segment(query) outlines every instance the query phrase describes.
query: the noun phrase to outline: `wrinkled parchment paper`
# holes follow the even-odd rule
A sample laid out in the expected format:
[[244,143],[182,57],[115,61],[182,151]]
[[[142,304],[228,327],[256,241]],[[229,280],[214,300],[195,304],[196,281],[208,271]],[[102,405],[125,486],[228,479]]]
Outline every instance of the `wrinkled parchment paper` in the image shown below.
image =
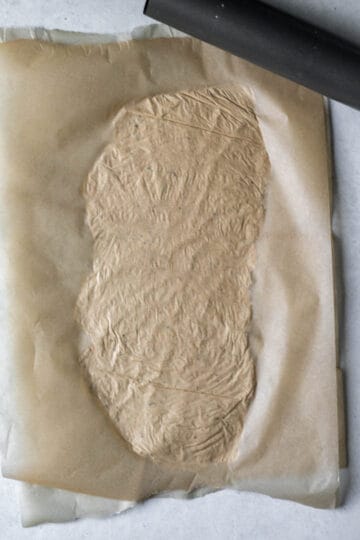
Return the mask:
[[[210,490],[225,484],[320,506],[332,506],[338,481],[338,469],[334,318],[330,232],[329,181],[325,116],[321,97],[213,48],[190,39],[158,40],[101,46],[67,47],[36,42],[19,42],[2,45],[0,51],[2,102],[1,162],[4,194],[8,203],[6,215],[8,242],[4,247],[8,265],[12,322],[12,362],[17,368],[16,380],[21,407],[11,407],[11,426],[2,470],[6,476],[106,497],[136,499],[162,490],[187,489],[208,485]],[[254,93],[258,116],[272,167],[265,231],[260,244],[254,296],[254,325],[253,346],[257,353],[258,388],[239,447],[239,457],[231,472],[218,469],[203,472],[160,470],[149,462],[130,454],[90,394],[80,374],[77,363],[78,332],[71,317],[74,298],[91,260],[91,245],[83,220],[80,187],[86,174],[111,134],[111,121],[121,105],[157,93],[225,83],[240,84]]]

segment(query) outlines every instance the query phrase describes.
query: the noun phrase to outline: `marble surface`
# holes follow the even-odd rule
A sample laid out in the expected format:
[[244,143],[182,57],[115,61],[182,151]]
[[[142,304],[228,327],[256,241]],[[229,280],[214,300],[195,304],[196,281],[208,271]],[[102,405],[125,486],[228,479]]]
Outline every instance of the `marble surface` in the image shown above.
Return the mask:
[[[344,288],[340,307],[340,345],[342,362],[346,379],[346,394],[348,415],[349,477],[343,505],[335,510],[316,510],[288,502],[274,500],[261,495],[224,491],[194,500],[157,499],[148,501],[119,516],[103,520],[87,519],[73,523],[41,526],[30,529],[21,529],[14,482],[0,478],[0,539],[9,540],[27,539],[31,540],[84,539],[163,540],[201,539],[302,540],[336,539],[357,540],[360,536],[360,364],[358,360],[360,346],[360,113],[340,104],[332,103],[331,108],[333,131],[335,171],[335,209],[334,227],[336,234],[336,251],[342,267],[341,282]],[[150,21],[142,15],[143,0],[0,0],[0,26],[40,26],[90,32],[121,32]],[[278,6],[360,43],[360,1],[353,0],[267,0],[272,4]]]

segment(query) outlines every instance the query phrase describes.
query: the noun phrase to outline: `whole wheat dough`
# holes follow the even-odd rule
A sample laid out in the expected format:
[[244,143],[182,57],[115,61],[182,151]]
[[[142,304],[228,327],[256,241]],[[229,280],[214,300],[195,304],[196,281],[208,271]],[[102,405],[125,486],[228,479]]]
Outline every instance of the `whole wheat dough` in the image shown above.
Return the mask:
[[98,159],[86,182],[84,191],[87,207],[87,221],[94,239],[93,270],[83,286],[78,300],[77,315],[90,344],[84,351],[80,360],[91,386],[120,432],[136,453],[159,462],[203,464],[228,461],[241,433],[244,418],[255,389],[255,367],[248,341],[248,332],[251,315],[250,287],[255,258],[255,245],[264,217],[264,205],[268,160],[251,98],[241,89],[207,88],[170,95],[159,95],[122,109],[115,121],[114,138]]

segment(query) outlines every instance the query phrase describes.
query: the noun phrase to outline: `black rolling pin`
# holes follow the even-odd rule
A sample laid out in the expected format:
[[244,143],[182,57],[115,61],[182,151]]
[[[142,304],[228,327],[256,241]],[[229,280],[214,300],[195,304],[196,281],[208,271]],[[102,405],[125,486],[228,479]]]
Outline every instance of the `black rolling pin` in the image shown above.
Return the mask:
[[330,33],[257,0],[147,0],[144,10],[145,14],[195,37],[228,51],[264,68],[274,72],[336,100],[360,109],[360,48]]

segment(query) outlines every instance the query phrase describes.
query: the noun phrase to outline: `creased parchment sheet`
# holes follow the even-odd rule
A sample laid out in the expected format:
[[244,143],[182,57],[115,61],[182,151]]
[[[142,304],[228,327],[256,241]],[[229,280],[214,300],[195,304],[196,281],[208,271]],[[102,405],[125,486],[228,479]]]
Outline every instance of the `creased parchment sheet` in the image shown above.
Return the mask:
[[[338,467],[334,319],[330,233],[329,178],[324,110],[321,97],[200,42],[188,38],[148,40],[121,44],[74,46],[22,41],[2,45],[0,50],[3,129],[1,161],[8,236],[7,255],[13,335],[12,362],[16,364],[19,407],[14,407],[3,471],[8,477],[110,498],[136,500],[161,491],[202,487],[213,489],[226,485],[292,499],[319,506],[332,506],[338,482]],[[262,132],[272,168],[264,234],[259,244],[254,299],[253,347],[257,355],[257,394],[247,416],[237,458],[231,469],[216,467],[201,470],[160,468],[130,452],[94,400],[81,376],[77,361],[79,330],[74,324],[73,310],[78,292],[91,261],[91,242],[83,220],[84,205],[79,188],[100,151],[111,137],[112,120],[122,105],[156,94],[206,86],[237,84],[253,93]]]

